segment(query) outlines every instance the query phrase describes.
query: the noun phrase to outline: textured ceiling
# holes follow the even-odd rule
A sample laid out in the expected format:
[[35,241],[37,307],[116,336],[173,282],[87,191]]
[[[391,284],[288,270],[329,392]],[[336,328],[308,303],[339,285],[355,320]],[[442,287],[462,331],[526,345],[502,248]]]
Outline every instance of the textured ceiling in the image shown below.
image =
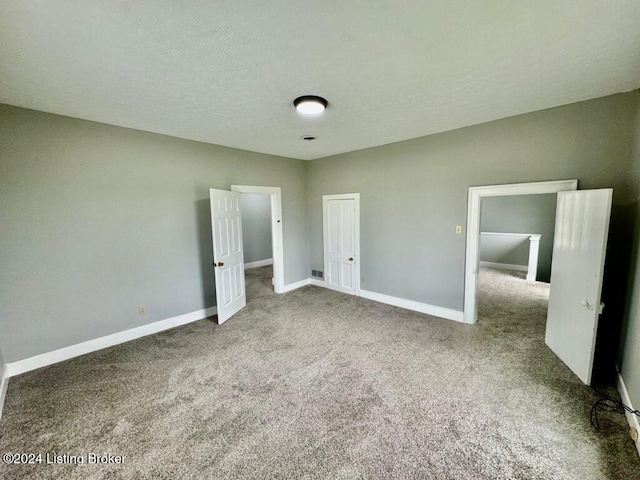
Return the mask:
[[[34,109],[254,151],[305,159],[313,159],[444,131],[640,87],[640,1],[476,0],[339,1],[331,0],[140,1],[0,0],[0,102]],[[305,94],[323,95],[330,102],[328,110],[319,118],[302,118],[292,107],[293,98]],[[311,143],[299,138],[308,133],[319,137]]]

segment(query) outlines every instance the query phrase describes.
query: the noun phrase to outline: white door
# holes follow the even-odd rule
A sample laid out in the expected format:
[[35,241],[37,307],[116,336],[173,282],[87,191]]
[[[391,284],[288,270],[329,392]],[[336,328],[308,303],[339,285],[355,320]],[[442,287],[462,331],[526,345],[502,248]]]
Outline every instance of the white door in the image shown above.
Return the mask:
[[551,284],[545,342],[551,349],[586,385],[591,383],[597,329],[599,320],[602,283],[612,200],[613,189],[558,192],[558,197],[551,277]]
[[245,283],[243,259],[241,216],[239,197],[238,193],[222,190],[210,189],[213,248],[218,323],[221,324],[241,309],[246,306]]
[[324,245],[325,285],[329,288],[350,294],[359,294],[359,288],[359,194],[347,194],[345,195],[329,195],[323,196],[323,229]]

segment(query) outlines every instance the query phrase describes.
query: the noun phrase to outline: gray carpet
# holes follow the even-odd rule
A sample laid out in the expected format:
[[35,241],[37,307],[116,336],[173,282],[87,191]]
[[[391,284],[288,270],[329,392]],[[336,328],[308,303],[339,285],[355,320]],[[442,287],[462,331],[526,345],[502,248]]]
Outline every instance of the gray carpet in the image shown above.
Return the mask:
[[247,308],[221,327],[208,319],[13,378],[9,385],[4,415],[0,423],[0,452],[112,453],[126,456],[124,466],[66,465],[0,466],[0,478],[422,478],[445,479],[640,479],[640,461],[629,438],[623,415],[603,414],[601,431],[593,431],[588,418],[594,396],[543,344],[547,290],[544,284],[529,284],[516,276],[488,270],[481,275],[480,320],[477,326],[467,326],[311,286],[281,296],[271,292],[269,267],[249,271]]

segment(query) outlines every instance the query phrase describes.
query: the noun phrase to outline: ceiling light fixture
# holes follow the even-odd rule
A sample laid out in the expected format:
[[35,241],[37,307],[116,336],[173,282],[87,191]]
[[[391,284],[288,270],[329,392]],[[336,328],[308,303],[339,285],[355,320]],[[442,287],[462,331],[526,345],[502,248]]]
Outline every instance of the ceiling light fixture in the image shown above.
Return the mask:
[[326,108],[328,104],[327,100],[321,97],[317,96],[310,95],[307,95],[296,98],[293,103],[297,111],[303,114],[308,115],[316,115],[322,113]]

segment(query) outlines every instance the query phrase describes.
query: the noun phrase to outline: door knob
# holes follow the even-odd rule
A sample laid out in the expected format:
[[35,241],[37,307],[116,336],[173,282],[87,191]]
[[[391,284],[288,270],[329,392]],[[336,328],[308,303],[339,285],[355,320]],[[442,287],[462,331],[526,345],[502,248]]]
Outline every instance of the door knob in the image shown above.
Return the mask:
[[355,258],[351,257],[350,256],[349,261],[353,261],[354,259]]
[[582,306],[590,310],[591,310],[591,305],[589,301],[585,300],[584,299],[581,303],[581,307]]
[[223,262],[219,262],[218,265],[219,266],[224,266],[224,263]]

